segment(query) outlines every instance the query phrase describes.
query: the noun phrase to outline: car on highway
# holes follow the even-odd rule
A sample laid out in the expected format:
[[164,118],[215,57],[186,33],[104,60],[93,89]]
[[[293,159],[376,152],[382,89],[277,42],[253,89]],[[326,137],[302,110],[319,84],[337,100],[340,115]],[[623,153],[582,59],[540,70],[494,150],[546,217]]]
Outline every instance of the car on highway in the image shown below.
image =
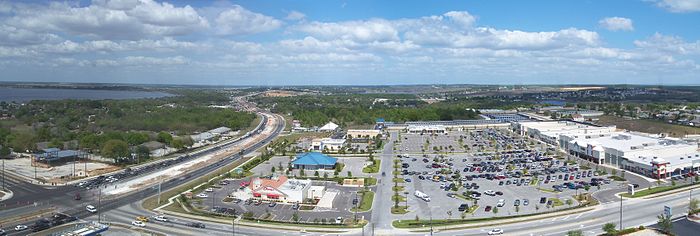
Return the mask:
[[87,211],[92,213],[96,213],[97,212],[97,208],[96,208],[92,205],[87,205],[86,208]]
[[139,216],[135,218],[137,219],[135,220],[143,222],[148,222],[149,220],[149,218],[145,216]]
[[488,235],[500,235],[504,233],[505,232],[501,229],[494,229],[490,231],[489,230]]
[[163,222],[168,222],[168,218],[166,216],[162,215],[157,215],[153,217],[154,219],[155,220]]
[[20,224],[20,225],[15,226],[14,230],[17,231],[22,231],[27,229],[28,227],[25,225]]
[[203,228],[207,227],[202,223],[196,222],[192,222],[187,224],[188,227],[199,228]]
[[140,221],[132,221],[132,223],[131,224],[138,227],[144,227],[146,226],[144,222]]

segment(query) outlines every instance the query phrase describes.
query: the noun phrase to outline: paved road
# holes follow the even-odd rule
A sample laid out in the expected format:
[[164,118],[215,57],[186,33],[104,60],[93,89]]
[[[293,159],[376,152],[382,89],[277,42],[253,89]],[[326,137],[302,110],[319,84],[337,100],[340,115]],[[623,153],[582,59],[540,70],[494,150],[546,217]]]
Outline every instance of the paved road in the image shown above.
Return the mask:
[[377,189],[376,192],[371,217],[371,223],[365,227],[365,232],[371,233],[373,230],[378,234],[390,233],[392,229],[392,222],[391,207],[395,204],[391,201],[392,189],[393,185],[392,181],[393,175],[393,155],[394,157],[393,149],[394,143],[397,139],[397,133],[391,131],[389,141],[384,146],[383,153],[380,155],[382,159],[380,169],[380,173],[384,172],[385,176],[379,176]]
[[[91,216],[91,214],[84,210],[84,205],[76,205],[73,199],[74,193],[78,190],[76,187],[68,186],[50,188],[38,186],[26,183],[18,182],[20,184],[33,187],[20,188],[21,191],[36,191],[32,193],[37,199],[41,199],[45,202],[50,202],[63,212],[77,217],[81,219]],[[275,115],[281,122],[277,122],[271,135],[260,142],[248,147],[242,154],[235,154],[216,163],[201,168],[189,173],[183,177],[171,179],[162,183],[161,187],[163,191],[167,190],[191,181],[201,176],[214,171],[239,159],[242,155],[246,155],[256,150],[272,140],[283,130],[285,124],[282,117]],[[103,213],[142,200],[150,196],[157,194],[157,189],[152,187],[134,192],[116,199],[101,201],[99,212]],[[91,190],[88,192],[83,192],[83,198],[82,203],[91,202],[95,202],[96,190]],[[25,224],[31,224],[31,222],[25,222]],[[47,201],[47,196],[50,196]],[[0,211],[1,214],[5,211]]]

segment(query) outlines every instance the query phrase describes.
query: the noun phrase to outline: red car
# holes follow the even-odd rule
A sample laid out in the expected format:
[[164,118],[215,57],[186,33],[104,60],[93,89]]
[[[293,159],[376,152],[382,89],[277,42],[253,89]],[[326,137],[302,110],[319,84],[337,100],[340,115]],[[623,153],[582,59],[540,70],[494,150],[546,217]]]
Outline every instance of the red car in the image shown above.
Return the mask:
[[492,206],[486,206],[485,208],[485,212],[490,212],[492,208]]

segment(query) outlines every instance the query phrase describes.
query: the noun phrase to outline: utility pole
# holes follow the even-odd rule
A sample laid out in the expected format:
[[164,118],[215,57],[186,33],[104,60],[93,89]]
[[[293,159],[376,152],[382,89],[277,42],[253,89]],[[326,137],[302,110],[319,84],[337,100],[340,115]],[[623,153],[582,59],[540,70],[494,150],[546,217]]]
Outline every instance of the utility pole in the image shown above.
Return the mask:
[[235,208],[233,212],[232,223],[232,235],[235,236],[235,224],[236,216],[236,212]]
[[622,213],[623,205],[623,199],[621,195],[620,196],[620,217],[619,222],[620,220],[620,225],[619,230],[622,231],[623,229],[623,220],[622,222],[623,214],[622,216],[623,212]]
[[430,217],[430,235],[433,236],[433,229],[432,218],[432,214]]
[[5,177],[4,162],[4,158],[2,161],[2,188],[4,191],[5,187]]
[[355,197],[353,202],[354,210],[354,222],[356,225],[357,221],[357,207],[358,209],[357,202],[358,202],[357,197],[357,191],[355,191]]
[[97,187],[99,188],[98,201],[98,205],[97,209],[98,213],[98,223],[101,223],[101,200],[102,188]]

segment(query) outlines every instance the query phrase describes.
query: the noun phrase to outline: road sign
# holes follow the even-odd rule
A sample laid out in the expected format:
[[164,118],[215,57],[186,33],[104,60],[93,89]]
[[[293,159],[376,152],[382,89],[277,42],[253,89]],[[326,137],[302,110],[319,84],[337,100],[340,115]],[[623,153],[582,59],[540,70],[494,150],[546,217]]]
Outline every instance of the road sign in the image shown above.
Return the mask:
[[672,208],[669,206],[664,206],[664,213],[666,217],[670,218],[672,215]]
[[635,188],[633,184],[628,184],[628,194],[631,196],[635,194]]

